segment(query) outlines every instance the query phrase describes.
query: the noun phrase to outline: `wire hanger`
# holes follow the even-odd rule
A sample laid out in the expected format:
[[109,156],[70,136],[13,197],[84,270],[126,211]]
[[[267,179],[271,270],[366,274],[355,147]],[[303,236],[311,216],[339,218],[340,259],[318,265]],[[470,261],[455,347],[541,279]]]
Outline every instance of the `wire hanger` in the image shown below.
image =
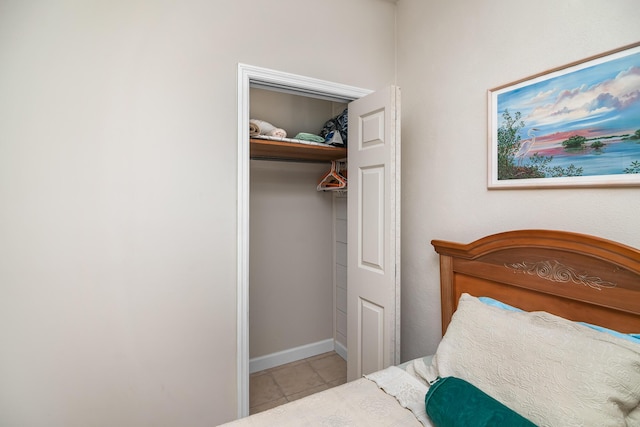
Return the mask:
[[320,180],[317,187],[317,191],[336,190],[342,190],[346,189],[347,185],[347,180],[339,171],[339,167],[336,161],[331,161],[331,168]]

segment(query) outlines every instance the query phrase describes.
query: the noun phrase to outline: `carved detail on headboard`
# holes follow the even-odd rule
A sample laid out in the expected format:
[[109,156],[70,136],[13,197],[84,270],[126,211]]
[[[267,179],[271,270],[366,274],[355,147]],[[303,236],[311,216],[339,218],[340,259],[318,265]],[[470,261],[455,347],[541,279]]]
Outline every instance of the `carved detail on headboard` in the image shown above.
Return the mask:
[[529,262],[525,261],[518,263],[504,265],[515,273],[520,273],[532,275],[536,275],[540,278],[554,282],[566,283],[571,282],[589,287],[598,290],[605,288],[616,288],[616,284],[588,274],[584,272],[578,272],[573,268],[565,265],[555,260],[547,261]]

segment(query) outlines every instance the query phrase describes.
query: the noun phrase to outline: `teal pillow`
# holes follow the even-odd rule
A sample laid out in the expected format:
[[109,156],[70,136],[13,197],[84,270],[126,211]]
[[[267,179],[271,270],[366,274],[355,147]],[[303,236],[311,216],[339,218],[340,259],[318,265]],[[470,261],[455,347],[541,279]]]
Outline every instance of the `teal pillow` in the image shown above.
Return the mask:
[[[614,330],[591,324],[583,322],[575,322],[588,327],[592,329],[612,335],[635,343],[640,345],[640,334],[625,334]],[[522,312],[523,310],[520,309],[507,304],[489,297],[479,297],[478,299],[482,302],[488,305],[504,309],[510,311]]]
[[533,423],[485,393],[473,385],[459,378],[453,377],[444,377],[439,379],[431,385],[425,398],[426,411],[435,427],[495,427],[499,426],[518,427],[536,427]]

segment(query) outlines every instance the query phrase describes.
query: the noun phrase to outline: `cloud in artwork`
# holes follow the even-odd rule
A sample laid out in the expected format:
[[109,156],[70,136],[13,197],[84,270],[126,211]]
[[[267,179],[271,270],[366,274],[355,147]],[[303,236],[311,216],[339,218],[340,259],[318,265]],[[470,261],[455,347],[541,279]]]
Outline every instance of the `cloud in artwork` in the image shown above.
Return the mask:
[[531,99],[530,103],[533,104],[538,104],[542,102],[544,102],[551,97],[556,90],[552,89],[547,91],[542,92],[542,91],[537,94]]
[[[587,119],[592,119],[623,110],[640,102],[640,67],[634,66],[619,73],[615,78],[601,82],[592,86],[584,86],[564,90],[558,93],[552,101],[533,109],[527,118],[527,122],[539,126],[550,125],[563,122],[580,121]],[[550,96],[552,91],[538,93],[534,99],[542,100],[546,97]]]

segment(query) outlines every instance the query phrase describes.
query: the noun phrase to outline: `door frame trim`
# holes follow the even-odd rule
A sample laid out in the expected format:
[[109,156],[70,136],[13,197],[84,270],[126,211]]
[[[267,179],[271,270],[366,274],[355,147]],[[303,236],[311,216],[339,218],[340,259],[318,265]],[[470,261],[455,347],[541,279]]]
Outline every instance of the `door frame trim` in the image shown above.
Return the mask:
[[250,116],[250,88],[255,87],[334,101],[347,102],[360,98],[374,92],[370,90],[250,65],[239,63],[237,74],[238,141],[237,212],[237,318],[236,322],[237,342],[237,389],[238,419],[249,415],[249,266],[250,168],[249,120]]

